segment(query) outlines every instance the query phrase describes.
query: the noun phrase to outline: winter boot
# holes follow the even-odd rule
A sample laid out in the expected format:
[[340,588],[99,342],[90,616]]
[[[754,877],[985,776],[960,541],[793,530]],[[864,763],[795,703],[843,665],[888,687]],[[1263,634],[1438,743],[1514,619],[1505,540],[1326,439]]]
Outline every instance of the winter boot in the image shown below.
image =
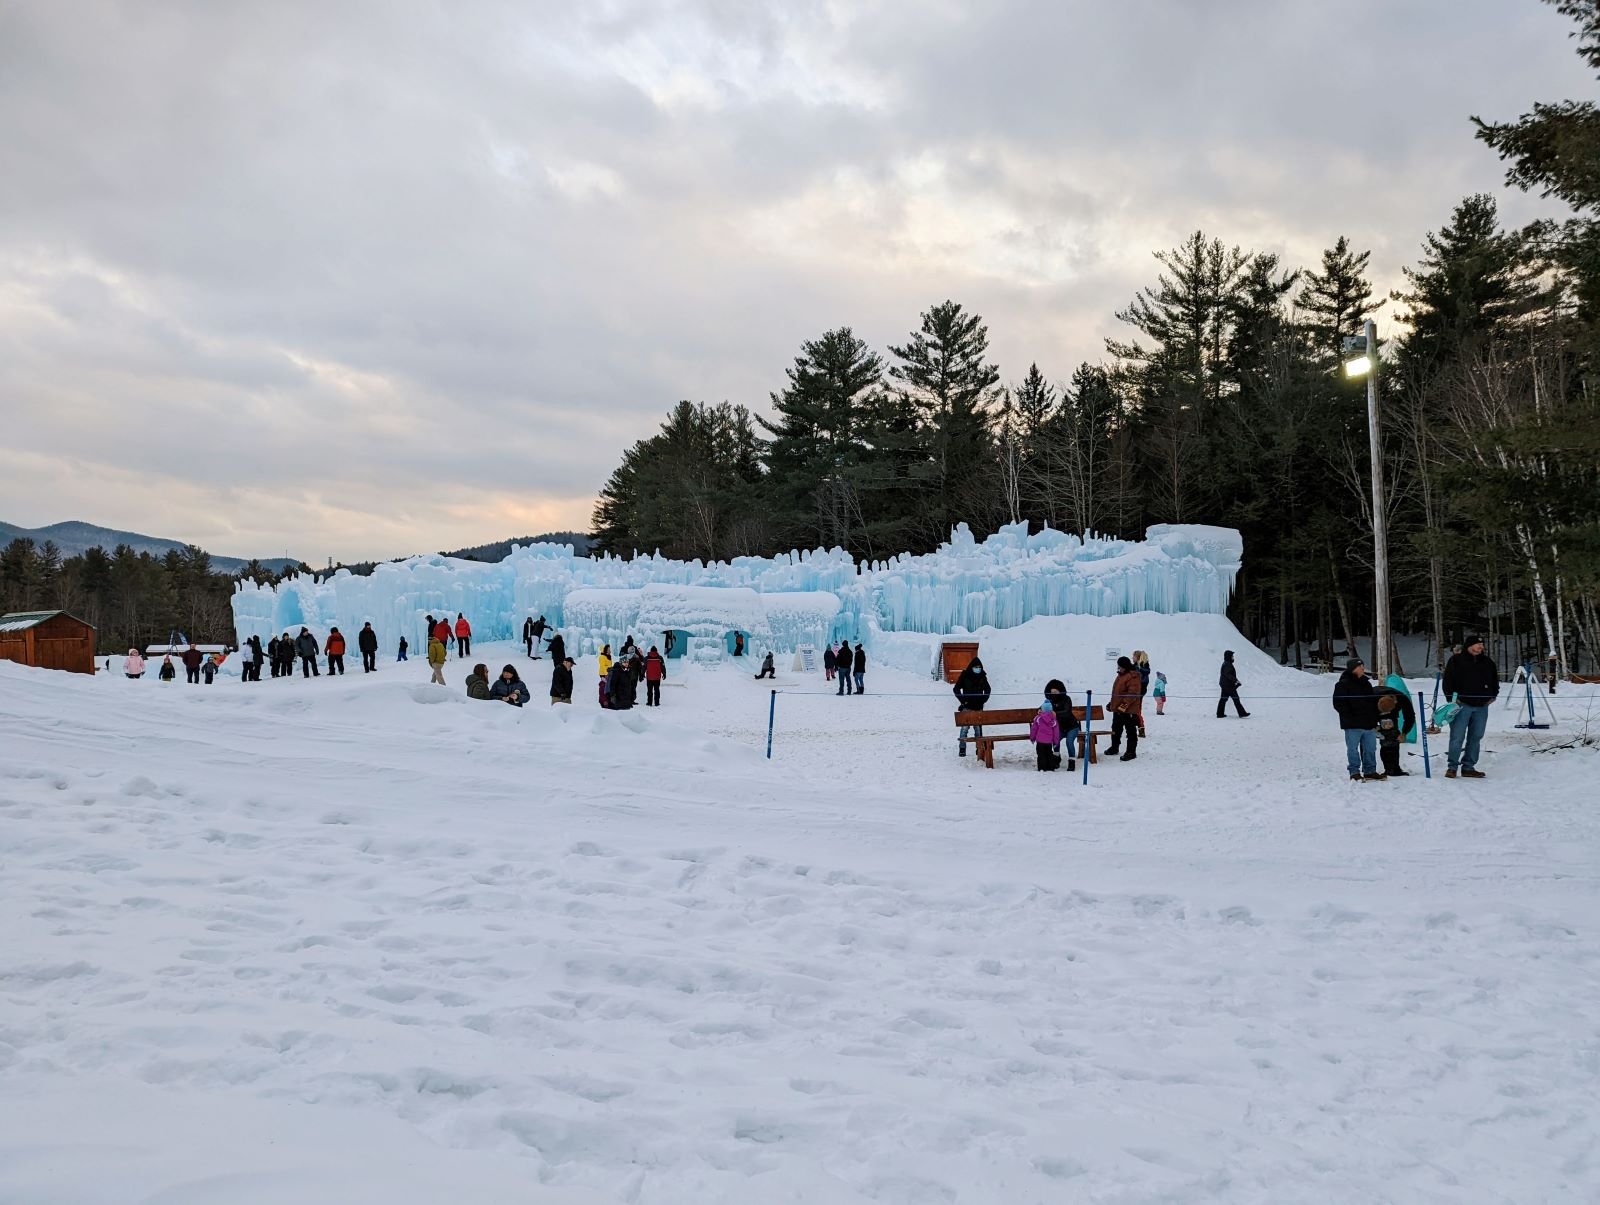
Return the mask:
[[1384,781],[1386,777],[1384,774],[1376,773],[1363,774],[1364,781]]
[[1071,758],[1068,758],[1066,764],[1066,769],[1069,771],[1074,771],[1076,767],[1075,759]]
[[1359,782],[1363,781],[1362,775],[1358,773],[1352,773],[1349,777],[1351,782]]
[[1475,769],[1462,769],[1461,776],[1465,778],[1478,779],[1486,778],[1486,774]]
[[1122,755],[1119,760],[1126,762],[1131,761],[1136,759],[1136,754],[1131,751]]
[[1444,775],[1445,778],[1450,779],[1455,779],[1457,776],[1457,771],[1454,769],[1447,769]]

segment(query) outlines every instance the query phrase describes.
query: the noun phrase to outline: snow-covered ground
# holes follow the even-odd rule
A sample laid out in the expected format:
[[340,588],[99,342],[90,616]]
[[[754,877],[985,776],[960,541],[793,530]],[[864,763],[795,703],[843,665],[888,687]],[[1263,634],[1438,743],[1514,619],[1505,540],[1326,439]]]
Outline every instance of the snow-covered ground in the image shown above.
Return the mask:
[[[840,699],[781,665],[773,760],[763,758],[770,694],[744,670],[700,671],[668,684],[661,712],[600,713],[587,685],[571,709],[544,704],[548,661],[531,666],[532,708],[467,702],[453,661],[448,690],[429,686],[421,660],[341,679],[186,687],[0,668],[0,1201],[42,1205],[715,1203],[1583,1201],[1600,1199],[1600,849],[1594,750],[1534,753],[1514,711],[1495,708],[1482,780],[1349,784],[1326,679],[1282,669],[1216,617],[1043,618],[980,638],[996,687],[1022,706],[1051,675],[1104,697],[1114,652],[1147,647],[1174,694],[1133,763],[1100,763],[1089,777],[1036,774],[1026,744],[1001,745],[996,771],[956,758],[947,687],[874,669],[866,697]],[[1214,719],[1215,667],[1223,647],[1237,648],[1250,720]],[[1579,689],[1554,700],[1567,730],[1600,701]],[[480,649],[493,670],[521,648]]]

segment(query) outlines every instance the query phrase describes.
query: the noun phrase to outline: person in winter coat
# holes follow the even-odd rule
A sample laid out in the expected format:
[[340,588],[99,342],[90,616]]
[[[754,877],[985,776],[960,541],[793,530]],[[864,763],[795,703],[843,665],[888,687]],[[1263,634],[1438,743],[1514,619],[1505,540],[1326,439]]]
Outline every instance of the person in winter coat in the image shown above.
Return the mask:
[[665,661],[656,646],[652,645],[645,657],[645,666],[644,675],[646,686],[646,706],[661,706],[661,684],[664,679],[666,671]]
[[619,655],[621,659],[627,659],[631,658],[635,651],[636,647],[635,641],[630,633],[625,638]]
[[844,695],[853,693],[851,674],[852,656],[852,651],[847,641],[842,641],[836,654],[836,672],[839,683],[837,694]]
[[853,654],[852,665],[853,663],[855,693],[859,695],[864,694],[864,681],[867,664],[867,657],[864,646],[859,640]]
[[597,661],[599,684],[598,690],[599,704],[602,709],[608,708],[608,697],[610,672],[613,667],[613,661],[609,644],[604,644],[598,656]]
[[823,666],[825,674],[825,681],[833,681],[835,674],[836,664],[834,647],[831,643],[825,647],[823,658]]
[[443,673],[443,667],[447,660],[447,652],[443,643],[436,635],[429,639],[427,649],[427,659],[432,672],[430,681],[434,684],[447,685]]
[[1378,715],[1377,732],[1379,755],[1384,774],[1389,777],[1408,776],[1409,772],[1400,767],[1400,743],[1415,726],[1416,721],[1415,710],[1410,698],[1403,692],[1385,685],[1377,687],[1375,692]]
[[326,654],[330,676],[336,673],[342,676],[344,672],[344,656],[346,649],[346,640],[335,625],[331,627],[324,649]]
[[214,654],[205,659],[201,667],[201,673],[204,684],[213,685],[220,663]]
[[283,667],[280,676],[287,677],[292,676],[296,655],[295,641],[286,630],[280,635],[279,640],[280,655],[283,660]]
[[1499,686],[1498,673],[1494,660],[1486,655],[1482,637],[1468,636],[1461,652],[1454,654],[1445,665],[1442,686],[1447,698],[1452,698],[1460,705],[1451,719],[1446,778],[1462,777],[1475,779],[1487,777],[1476,768],[1480,753],[1480,743],[1486,729],[1489,705],[1497,698]]
[[358,648],[362,656],[363,671],[367,673],[375,672],[378,647],[378,638],[370,623],[366,621],[358,635]]
[[1030,737],[1036,748],[1038,771],[1055,771],[1061,764],[1060,748],[1061,734],[1052,703],[1048,700],[1044,700],[1030,725]]
[[628,660],[629,669],[632,676],[636,696],[639,683],[644,681],[646,669],[644,652],[635,646]]
[[507,664],[503,668],[499,677],[490,690],[490,697],[520,708],[529,700],[530,696],[528,689],[521,679],[513,665]]
[[130,679],[141,679],[146,669],[145,661],[136,648],[130,648],[124,663],[125,676]]
[[522,637],[525,644],[526,654],[529,658],[533,658],[533,644],[536,636],[533,629],[534,621],[532,616],[527,616],[522,629]]
[[552,635],[547,644],[547,648],[554,663],[559,665],[568,659],[564,644],[564,638],[559,633]]
[[453,639],[449,622],[446,618],[442,617],[435,622],[432,635],[448,649]]
[[295,652],[300,657],[303,677],[320,676],[320,670],[317,665],[316,658],[320,650],[317,639],[304,626],[295,641]]
[[409,643],[407,637],[403,636],[399,639],[397,650],[397,662],[403,662],[408,660],[408,653]]
[[1335,684],[1332,697],[1333,706],[1339,716],[1347,753],[1347,770],[1352,781],[1379,781],[1384,777],[1377,769],[1376,734],[1378,715],[1376,694],[1360,660],[1352,658]]
[[472,673],[465,680],[466,695],[470,699],[486,700],[490,698],[490,685],[487,674],[487,665],[480,663],[473,667]]
[[281,662],[278,637],[272,637],[267,646],[267,658],[270,665],[270,671],[271,677],[276,678],[280,676],[280,670]]
[[755,676],[756,680],[767,679],[775,679],[775,660],[773,652],[769,650],[765,654],[759,671]]
[[[962,671],[953,686],[953,693],[957,701],[959,711],[982,711],[991,696],[992,688],[980,658],[975,657]],[[963,757],[967,755],[968,726],[962,726],[958,732],[958,756]],[[983,735],[982,725],[976,725],[974,735],[978,737]]]
[[457,645],[457,656],[463,658],[470,655],[471,635],[472,635],[471,626],[462,613],[458,613],[454,628]]
[[1122,761],[1135,761],[1139,736],[1137,720],[1140,702],[1140,678],[1137,668],[1128,656],[1118,657],[1118,672],[1112,688],[1109,709],[1112,713],[1112,727],[1108,754],[1117,755],[1125,735],[1128,750],[1120,756]]
[[631,671],[626,663],[619,661],[613,665],[605,685],[606,691],[606,707],[615,710],[629,710],[635,705],[636,691]]
[[1233,660],[1234,654],[1232,649],[1224,652],[1224,658],[1219,674],[1219,684],[1221,692],[1216,712],[1217,718],[1224,718],[1225,704],[1231,699],[1239,718],[1247,718],[1250,713],[1244,709],[1238,694],[1239,680]]
[[[548,625],[542,613],[537,619],[532,622],[530,627],[532,640],[529,652],[532,659],[541,659],[539,648]],[[556,663],[560,665],[560,659]]]
[[187,683],[198,684],[200,680],[200,669],[205,657],[191,644],[181,655],[181,660],[185,668]]
[[743,633],[736,631],[733,649],[733,656],[738,657],[743,657],[745,650],[745,638]]
[[1156,672],[1152,693],[1156,701],[1156,715],[1164,715],[1164,705],[1167,694],[1167,678],[1164,672]]
[[569,658],[564,658],[553,666],[550,688],[551,705],[561,703],[570,705],[574,686],[573,675],[574,662]]
[[1145,737],[1146,733],[1143,709],[1143,701],[1149,690],[1151,674],[1151,668],[1148,655],[1144,650],[1135,650],[1132,656],[1132,660],[1140,675],[1141,685],[1141,697],[1138,715],[1138,731],[1141,738]]
[[248,641],[251,657],[251,680],[258,683],[261,679],[261,669],[266,657],[259,635],[252,635]]
[[162,664],[158,672],[158,679],[162,682],[170,682],[175,681],[176,675],[176,670],[170,654],[164,656]]
[[1075,770],[1077,746],[1081,737],[1081,724],[1077,717],[1072,699],[1061,680],[1051,678],[1044,687],[1045,699],[1051,703],[1066,753],[1066,770]]

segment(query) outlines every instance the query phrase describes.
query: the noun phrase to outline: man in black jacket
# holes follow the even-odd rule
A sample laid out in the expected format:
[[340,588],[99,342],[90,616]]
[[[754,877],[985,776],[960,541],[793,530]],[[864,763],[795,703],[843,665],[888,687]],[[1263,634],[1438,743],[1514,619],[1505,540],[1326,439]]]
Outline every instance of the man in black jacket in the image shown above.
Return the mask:
[[[967,667],[960,674],[953,687],[953,691],[958,703],[958,711],[982,711],[991,696],[992,689],[980,658],[974,657]],[[969,727],[964,726],[959,729],[958,742],[958,756],[966,757]],[[982,737],[982,725],[977,725],[974,735]]]
[[854,673],[854,680],[855,694],[860,695],[864,694],[864,681],[867,663],[867,657],[863,643],[859,641],[854,651],[852,662]]
[[1497,698],[1499,685],[1497,668],[1494,661],[1486,655],[1482,638],[1475,635],[1467,637],[1463,652],[1453,655],[1444,668],[1442,685],[1447,698],[1454,698],[1460,706],[1451,719],[1446,778],[1456,778],[1459,767],[1460,776],[1468,778],[1483,778],[1487,776],[1476,769],[1482,737],[1486,728],[1489,705]]
[[522,631],[527,656],[533,658],[533,644],[535,637],[533,626],[534,622],[532,616],[527,616],[525,620]]
[[570,704],[574,685],[573,678],[574,661],[570,658],[565,658],[553,667],[550,688],[551,705],[558,703]]
[[852,658],[852,651],[847,641],[843,641],[836,655],[837,673],[839,680],[839,687],[836,693],[842,695],[853,693],[851,673],[853,663]]
[[320,671],[316,659],[320,649],[319,643],[306,627],[302,627],[301,632],[294,642],[294,647],[301,660],[303,677],[320,676]]
[[1333,707],[1339,715],[1347,753],[1347,769],[1352,781],[1380,781],[1385,777],[1377,769],[1376,744],[1376,730],[1378,722],[1377,698],[1373,686],[1366,676],[1363,663],[1358,659],[1351,659],[1335,685],[1332,697]]
[[1233,660],[1234,654],[1232,649],[1224,652],[1224,658],[1219,675],[1219,684],[1221,692],[1216,713],[1217,718],[1225,718],[1225,704],[1231,699],[1239,718],[1246,718],[1251,714],[1244,709],[1238,695],[1239,680]]
[[358,648],[362,655],[364,672],[375,672],[378,647],[378,639],[372,627],[370,622],[366,622],[358,635]]

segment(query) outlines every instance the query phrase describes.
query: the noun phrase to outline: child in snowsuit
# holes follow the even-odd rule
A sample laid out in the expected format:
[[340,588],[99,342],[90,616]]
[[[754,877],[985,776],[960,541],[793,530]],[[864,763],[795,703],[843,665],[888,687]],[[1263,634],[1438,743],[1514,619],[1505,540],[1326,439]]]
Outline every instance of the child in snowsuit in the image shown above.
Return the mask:
[[161,667],[158,672],[158,679],[162,682],[171,682],[175,680],[176,673],[175,668],[170,655],[164,657]]
[[1054,771],[1059,768],[1061,760],[1060,753],[1061,732],[1051,702],[1047,700],[1042,702],[1039,711],[1030,724],[1030,738],[1036,747],[1038,771]]
[[1164,715],[1164,704],[1167,693],[1167,679],[1164,672],[1156,672],[1155,677],[1155,683],[1152,689],[1152,694],[1156,701],[1156,715]]
[[215,655],[211,655],[202,665],[201,672],[204,684],[209,685],[213,684],[219,665]]

